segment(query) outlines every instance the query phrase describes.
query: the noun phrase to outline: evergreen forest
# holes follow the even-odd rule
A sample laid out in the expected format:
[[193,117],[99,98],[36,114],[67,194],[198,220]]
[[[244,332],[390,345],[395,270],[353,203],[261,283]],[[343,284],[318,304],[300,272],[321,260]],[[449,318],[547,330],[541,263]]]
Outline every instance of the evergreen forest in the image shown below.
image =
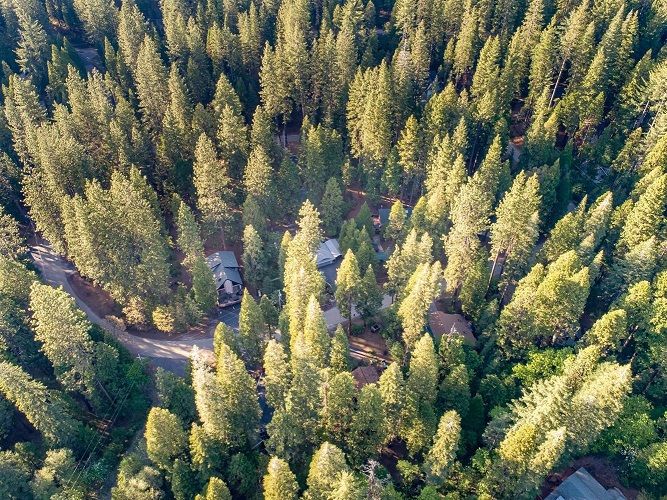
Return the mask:
[[[667,498],[667,2],[663,0],[0,0],[0,500],[229,500],[390,500],[543,499],[582,465],[607,489],[614,487],[627,499]],[[223,265],[224,286],[211,258],[222,255],[239,263]],[[438,331],[436,317],[452,322]]]

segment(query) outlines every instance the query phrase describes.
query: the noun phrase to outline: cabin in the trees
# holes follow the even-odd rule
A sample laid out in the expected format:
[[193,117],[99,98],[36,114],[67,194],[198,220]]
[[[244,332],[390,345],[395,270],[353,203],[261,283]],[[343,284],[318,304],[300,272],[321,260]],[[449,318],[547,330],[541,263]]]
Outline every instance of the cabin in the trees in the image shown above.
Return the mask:
[[[389,218],[391,210],[390,208],[378,208],[378,216],[373,220],[376,231],[380,231],[382,228],[387,226],[389,222]],[[405,209],[406,219],[410,217],[412,213],[412,207],[406,207]]]
[[616,488],[606,489],[582,466],[561,483],[547,496],[545,500],[577,500],[581,499],[594,500],[625,500],[626,498],[620,490]]
[[318,249],[316,257],[316,261],[318,269],[321,269],[334,263],[342,256],[337,239],[328,239],[321,243]]
[[471,325],[461,314],[450,314],[436,310],[429,313],[429,329],[434,337],[438,339],[444,335],[452,335],[456,334],[461,335],[466,343],[473,346],[477,343],[473,334]]
[[241,301],[243,290],[243,282],[240,273],[240,266],[233,251],[219,251],[210,255],[205,259],[214,276],[218,293],[218,306],[223,307],[235,304]]

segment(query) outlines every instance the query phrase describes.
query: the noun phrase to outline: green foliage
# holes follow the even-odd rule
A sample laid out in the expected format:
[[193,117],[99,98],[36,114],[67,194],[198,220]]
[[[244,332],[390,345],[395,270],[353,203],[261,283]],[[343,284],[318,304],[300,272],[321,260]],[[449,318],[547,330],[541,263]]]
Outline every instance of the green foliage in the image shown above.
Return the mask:
[[[184,379],[160,370],[155,374],[155,401],[142,438],[122,459],[111,496],[115,499],[304,498],[533,498],[548,474],[568,466],[576,455],[602,452],[618,465],[627,484],[653,498],[666,494],[663,408],[667,403],[667,275],[664,270],[667,139],[667,65],[664,59],[664,6],[660,3],[420,0],[323,2],[300,0],[194,2],[35,1],[0,4],[0,85],[0,370],[0,437],[11,450],[0,453],[1,498],[85,498],[102,489],[127,436],[143,426],[142,365],[121,348],[137,331],[152,327],[169,334],[182,333],[214,310],[218,293],[203,250],[234,249],[241,256],[246,289],[237,332],[221,323],[214,332],[212,358],[196,349]],[[357,334],[375,317],[393,360],[374,385],[351,378],[352,361],[365,365],[366,336],[357,337],[351,353],[343,327],[328,331],[334,305],[346,320],[358,314],[365,324],[349,326]],[[460,335],[444,335],[437,350],[425,328],[435,300],[438,308],[470,319],[478,344],[464,347]],[[315,257],[324,236],[338,236],[342,255],[335,293],[328,293]],[[50,283],[67,277],[86,309],[115,324],[112,332],[102,332],[65,292],[39,284],[27,259],[33,259]],[[103,418],[123,400],[105,443],[87,458],[81,447],[97,432],[81,423]],[[390,260],[380,267],[371,209],[392,206],[380,246]],[[376,461],[383,445],[397,455],[398,486]],[[260,394],[272,411],[263,412],[268,439],[259,447]],[[38,249],[48,244],[77,270],[67,270]],[[357,217],[345,221],[347,191],[361,204]],[[153,338],[145,348],[183,350]],[[69,480],[78,461],[85,464],[81,480]],[[115,303],[91,297],[102,289]],[[182,341],[199,346],[206,339],[188,338]],[[396,304],[383,309],[385,292]]]
[[145,437],[148,456],[157,466],[163,469],[171,470],[173,460],[183,452],[187,441],[186,436],[181,423],[178,418],[167,410],[157,407],[153,407],[148,415],[144,437]]

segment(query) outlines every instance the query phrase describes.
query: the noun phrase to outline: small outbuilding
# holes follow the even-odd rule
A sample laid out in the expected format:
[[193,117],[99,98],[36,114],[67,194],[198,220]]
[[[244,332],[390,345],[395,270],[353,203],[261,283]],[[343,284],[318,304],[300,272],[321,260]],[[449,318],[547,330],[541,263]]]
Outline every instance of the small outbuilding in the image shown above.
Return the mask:
[[240,272],[240,266],[233,251],[218,251],[206,257],[206,261],[214,276],[218,293],[218,305],[222,307],[235,304],[241,301],[243,290],[243,283]]
[[450,335],[457,334],[461,335],[466,343],[473,346],[476,344],[476,339],[473,334],[471,325],[461,314],[450,314],[436,310],[429,313],[429,328],[434,337],[438,339],[444,335]]
[[626,498],[620,490],[616,488],[605,489],[584,467],[581,467],[563,481],[547,496],[545,500],[625,500]]

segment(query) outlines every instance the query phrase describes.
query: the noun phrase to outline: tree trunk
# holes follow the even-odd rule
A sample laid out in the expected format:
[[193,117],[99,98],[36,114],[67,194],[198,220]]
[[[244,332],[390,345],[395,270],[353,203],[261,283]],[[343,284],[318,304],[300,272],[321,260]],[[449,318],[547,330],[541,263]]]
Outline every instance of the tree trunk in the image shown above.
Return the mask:
[[287,146],[286,131],[286,124],[287,120],[286,117],[283,117],[283,125],[282,129],[281,140],[283,148],[286,148]]
[[500,255],[501,251],[498,251],[494,259],[487,287],[488,290],[488,288],[491,284]]
[[563,57],[563,62],[562,62],[554,88],[551,94],[549,103],[548,107],[550,108],[552,104],[563,72],[565,64],[567,59]]

